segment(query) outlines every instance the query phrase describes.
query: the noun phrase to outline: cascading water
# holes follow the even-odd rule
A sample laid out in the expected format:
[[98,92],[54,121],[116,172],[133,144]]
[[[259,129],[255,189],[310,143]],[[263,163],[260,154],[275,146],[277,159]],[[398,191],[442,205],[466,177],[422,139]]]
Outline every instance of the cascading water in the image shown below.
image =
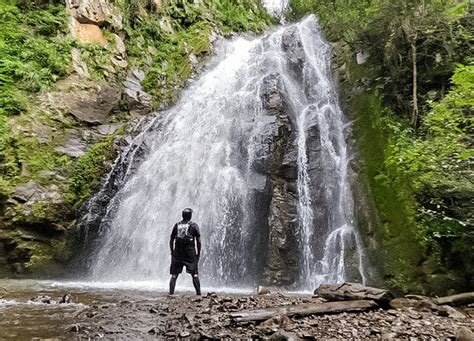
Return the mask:
[[284,13],[286,10],[288,6],[288,0],[263,0],[262,3],[265,8],[266,8],[267,12],[274,16],[278,18],[283,19]]
[[[357,265],[359,279],[365,281],[362,246],[353,221],[352,197],[347,174],[347,147],[345,143],[344,118],[338,106],[336,93],[330,77],[329,47],[322,37],[313,15],[297,24],[282,28],[262,38],[252,40],[238,39],[223,44],[206,72],[189,86],[175,106],[160,114],[159,129],[148,128],[139,138],[146,136],[148,152],[132,175],[128,177],[110,203],[99,230],[99,240],[89,266],[91,279],[97,281],[152,280],[164,287],[168,279],[170,255],[168,243],[171,229],[184,207],[192,207],[195,212],[193,219],[201,226],[203,245],[201,270],[204,286],[246,287],[260,283],[265,268],[268,239],[272,229],[268,215],[272,191],[272,155],[283,115],[289,116],[288,129],[296,134],[295,147],[298,228],[294,231],[299,255],[299,278],[295,278],[293,288],[312,289],[321,282],[333,282],[346,280],[346,264],[352,262]],[[271,113],[265,91],[265,83],[269,76],[279,79],[278,93],[282,102],[279,114]]]

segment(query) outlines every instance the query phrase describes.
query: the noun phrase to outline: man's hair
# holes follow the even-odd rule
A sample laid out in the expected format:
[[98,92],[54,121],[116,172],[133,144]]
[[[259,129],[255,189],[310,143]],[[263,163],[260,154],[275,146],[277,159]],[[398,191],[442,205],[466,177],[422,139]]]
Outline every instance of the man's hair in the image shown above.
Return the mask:
[[182,212],[182,216],[183,220],[187,221],[191,220],[193,211],[192,210],[191,208],[185,208]]

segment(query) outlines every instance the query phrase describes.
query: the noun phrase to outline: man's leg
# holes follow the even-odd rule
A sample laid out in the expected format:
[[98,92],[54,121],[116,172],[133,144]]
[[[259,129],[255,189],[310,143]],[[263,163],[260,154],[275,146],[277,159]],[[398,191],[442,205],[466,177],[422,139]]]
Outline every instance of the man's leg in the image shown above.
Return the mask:
[[169,294],[172,295],[174,294],[176,283],[178,275],[171,275],[169,286]]
[[200,283],[199,278],[197,273],[195,274],[193,274],[192,277],[193,285],[195,289],[197,295],[201,295]]

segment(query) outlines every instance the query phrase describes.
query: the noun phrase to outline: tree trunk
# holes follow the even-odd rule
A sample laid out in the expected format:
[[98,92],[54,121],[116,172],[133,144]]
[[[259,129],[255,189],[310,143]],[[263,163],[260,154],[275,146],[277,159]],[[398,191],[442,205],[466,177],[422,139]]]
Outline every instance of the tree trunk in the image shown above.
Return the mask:
[[450,296],[442,297],[435,299],[434,300],[435,303],[439,305],[449,305],[456,306],[465,305],[469,304],[474,303],[474,292],[470,292],[466,293],[463,293]]
[[388,305],[393,296],[388,290],[383,289],[368,287],[358,283],[346,283],[339,284],[321,284],[313,293],[329,301],[360,300],[373,300],[382,305]]
[[379,306],[374,301],[366,300],[356,300],[354,301],[345,301],[321,303],[296,305],[273,307],[259,310],[234,312],[229,314],[232,320],[236,322],[263,321],[278,315],[294,316],[295,315],[303,316],[317,314],[324,314],[346,312],[364,311],[377,308]]
[[411,42],[412,58],[413,85],[412,88],[412,115],[411,122],[414,128],[416,128],[418,119],[418,115],[419,111],[418,109],[417,92],[417,49],[416,44],[417,36],[416,32],[413,37]]

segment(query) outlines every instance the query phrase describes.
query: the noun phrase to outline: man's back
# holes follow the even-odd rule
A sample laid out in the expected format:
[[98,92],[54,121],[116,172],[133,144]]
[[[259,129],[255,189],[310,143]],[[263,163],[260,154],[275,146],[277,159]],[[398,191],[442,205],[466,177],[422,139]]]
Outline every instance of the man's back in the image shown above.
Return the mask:
[[187,208],[182,213],[183,220],[174,225],[170,238],[171,261],[170,272],[171,276],[170,283],[170,294],[173,294],[177,278],[182,271],[182,267],[186,266],[186,272],[190,273],[193,277],[193,284],[198,295],[200,295],[200,285],[198,275],[198,266],[201,250],[201,246],[199,226],[195,223],[191,221],[192,211],[191,209]]

